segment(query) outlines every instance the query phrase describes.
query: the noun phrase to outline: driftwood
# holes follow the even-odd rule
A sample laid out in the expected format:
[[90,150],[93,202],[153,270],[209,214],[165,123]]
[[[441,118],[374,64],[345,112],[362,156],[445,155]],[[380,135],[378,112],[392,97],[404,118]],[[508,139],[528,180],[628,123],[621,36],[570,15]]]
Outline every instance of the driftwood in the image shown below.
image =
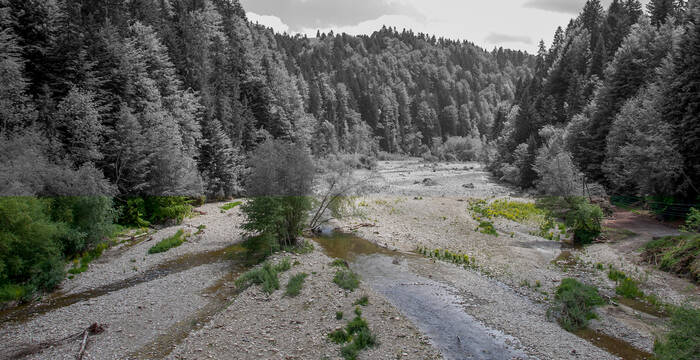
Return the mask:
[[90,335],[96,335],[101,333],[105,330],[103,326],[96,323],[94,323],[83,331],[83,338],[80,349],[76,357],[78,360],[82,360],[84,354],[87,347],[88,340]]

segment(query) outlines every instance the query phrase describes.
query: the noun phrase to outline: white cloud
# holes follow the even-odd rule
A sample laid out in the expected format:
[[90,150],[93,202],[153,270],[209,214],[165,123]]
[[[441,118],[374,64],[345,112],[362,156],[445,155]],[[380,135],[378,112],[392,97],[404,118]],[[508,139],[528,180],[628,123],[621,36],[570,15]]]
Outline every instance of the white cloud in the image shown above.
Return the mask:
[[271,27],[276,32],[281,33],[290,32],[290,27],[282,21],[279,17],[271,15],[259,15],[255,13],[251,12],[247,12],[246,14],[249,20],[254,23],[258,23],[267,27]]

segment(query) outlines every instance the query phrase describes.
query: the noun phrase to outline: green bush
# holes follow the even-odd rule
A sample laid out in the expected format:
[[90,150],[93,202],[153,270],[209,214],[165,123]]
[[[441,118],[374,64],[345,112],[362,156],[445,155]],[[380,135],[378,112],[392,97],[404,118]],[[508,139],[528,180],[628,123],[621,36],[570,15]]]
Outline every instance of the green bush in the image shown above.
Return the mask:
[[281,286],[279,284],[278,273],[289,270],[291,266],[289,259],[285,258],[280,263],[273,265],[268,262],[263,263],[263,265],[257,268],[248,271],[240,276],[235,282],[236,286],[245,288],[253,284],[257,284],[262,285],[263,291],[270,295]]
[[573,230],[574,236],[574,242],[578,244],[590,244],[599,236],[602,230],[601,223],[603,216],[602,210],[596,205],[584,202],[580,202],[575,204],[572,210],[567,215],[567,225]]
[[368,296],[363,296],[357,300],[352,304],[354,305],[366,306],[370,303],[369,302]]
[[145,198],[145,208],[151,222],[156,223],[163,223],[168,220],[175,220],[179,225],[191,212],[192,208],[187,197],[181,196],[151,196]]
[[671,318],[670,331],[667,335],[655,344],[654,349],[657,360],[697,360],[700,353],[700,310],[689,308],[677,308],[672,314]]
[[337,271],[334,277],[333,282],[337,284],[340,287],[346,290],[354,291],[359,285],[359,278],[357,274],[346,268]]
[[107,249],[108,245],[105,243],[100,243],[94,248],[84,253],[80,258],[76,260],[75,266],[68,271],[71,274],[76,274],[84,272],[88,269],[89,263],[98,258],[102,255],[103,251]]
[[700,209],[695,208],[691,208],[686,218],[685,224],[682,228],[683,231],[690,232],[700,232]]
[[336,320],[341,320],[343,317],[343,312],[341,311],[337,311],[336,314]]
[[608,278],[613,281],[618,282],[628,277],[626,275],[624,272],[618,270],[611,267],[610,266],[608,273]]
[[77,196],[75,197],[58,197],[50,199],[50,212],[52,221],[66,224],[70,230],[60,239],[63,253],[68,257],[72,257],[96,246],[106,238],[113,236],[118,227],[114,225],[117,214],[114,209],[112,198],[100,196]]
[[246,214],[247,219],[242,228],[253,233],[270,235],[277,239],[281,247],[296,245],[297,239],[301,234],[309,212],[312,206],[311,196],[315,170],[313,162],[307,150],[298,145],[279,140],[268,140],[253,151],[249,160],[250,171],[245,188],[247,193],[252,198],[240,208]]
[[160,241],[155,245],[148,250],[148,254],[155,254],[165,252],[172,248],[177,247],[183,244],[186,240],[186,236],[183,229],[179,229],[175,234]]
[[623,278],[620,282],[616,287],[616,293],[619,295],[629,299],[633,299],[643,297],[644,293],[639,289],[636,282],[632,279],[628,278]]
[[593,311],[596,306],[604,304],[603,300],[598,293],[597,288],[583,284],[574,279],[568,278],[564,278],[558,288],[557,288],[553,305],[548,314],[555,316],[562,327],[566,330],[572,332],[586,327],[591,319],[597,317]]
[[127,199],[126,201],[121,207],[121,212],[119,220],[120,225],[135,226],[141,228],[150,226],[150,222],[144,219],[148,218],[144,199],[140,197]]
[[328,336],[331,341],[338,344],[347,344],[341,348],[341,354],[345,360],[356,360],[359,352],[367,348],[377,346],[378,342],[375,337],[371,332],[366,321],[360,317],[361,312],[356,317],[347,324],[346,328],[333,331]]
[[484,234],[495,236],[498,236],[498,232],[496,231],[494,226],[492,222],[486,221],[481,221],[477,228],[478,231]]
[[61,253],[61,240],[67,237],[70,232],[69,226],[63,223],[53,222],[50,217],[50,208],[51,200],[28,197],[0,197],[0,286],[4,297],[9,298],[31,294],[35,290],[50,290],[56,287],[65,276],[63,259]]

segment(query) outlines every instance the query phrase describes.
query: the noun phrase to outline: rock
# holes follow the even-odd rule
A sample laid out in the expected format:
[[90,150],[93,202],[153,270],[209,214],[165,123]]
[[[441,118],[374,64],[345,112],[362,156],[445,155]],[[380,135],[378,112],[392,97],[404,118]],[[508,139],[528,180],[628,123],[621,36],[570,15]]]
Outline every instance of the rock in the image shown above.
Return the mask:
[[464,188],[471,189],[475,189],[475,185],[473,183],[469,183],[467,184],[463,184],[462,187]]
[[430,178],[425,178],[422,182],[423,185],[426,186],[436,186],[439,184],[436,181]]

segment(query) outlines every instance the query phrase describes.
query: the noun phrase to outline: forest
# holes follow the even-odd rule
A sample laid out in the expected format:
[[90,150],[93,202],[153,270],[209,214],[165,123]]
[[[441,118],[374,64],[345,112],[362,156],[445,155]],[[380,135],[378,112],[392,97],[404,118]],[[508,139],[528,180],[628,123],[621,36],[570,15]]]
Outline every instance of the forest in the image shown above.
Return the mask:
[[[428,160],[482,161],[502,181],[543,194],[565,196],[597,193],[648,198],[657,203],[697,203],[700,191],[700,3],[672,0],[652,0],[644,9],[638,0],[614,0],[606,10],[598,0],[588,0],[579,16],[557,29],[549,46],[542,40],[536,54],[499,48],[488,51],[473,44],[385,26],[367,37],[319,32],[316,37],[282,34],[249,21],[238,0],[0,0],[0,214],[0,255],[0,284],[9,290],[15,284],[28,284],[29,288],[53,288],[64,275],[56,263],[94,249],[116,226],[153,224],[178,216],[191,200],[219,200],[242,195],[248,172],[245,159],[266,138],[293,142],[317,158],[342,157],[358,167],[372,167],[375,160],[413,155]],[[35,242],[32,253],[23,252],[28,238]],[[688,207],[671,214],[682,216]]]

